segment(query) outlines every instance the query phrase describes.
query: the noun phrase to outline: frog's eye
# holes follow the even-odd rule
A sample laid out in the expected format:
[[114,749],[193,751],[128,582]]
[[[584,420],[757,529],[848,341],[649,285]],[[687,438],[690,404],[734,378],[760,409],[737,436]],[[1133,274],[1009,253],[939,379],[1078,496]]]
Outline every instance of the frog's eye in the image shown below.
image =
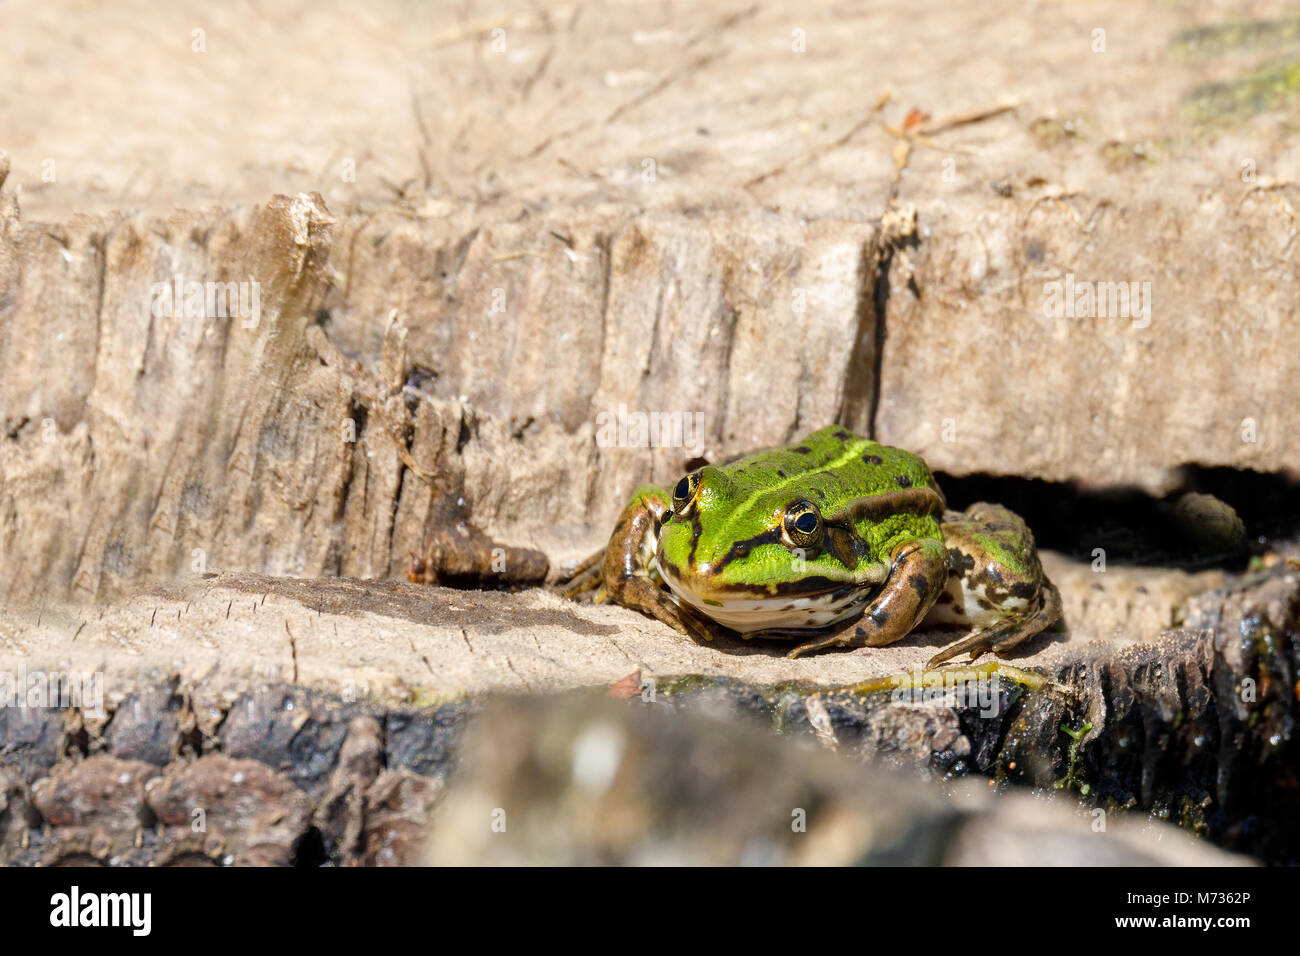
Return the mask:
[[787,508],[784,517],[782,529],[784,542],[791,548],[806,549],[818,546],[822,539],[824,529],[821,516],[815,505],[808,501],[798,501]]
[[696,471],[683,476],[676,485],[673,492],[673,514],[677,517],[688,517],[693,508],[696,494],[700,484],[700,473]]

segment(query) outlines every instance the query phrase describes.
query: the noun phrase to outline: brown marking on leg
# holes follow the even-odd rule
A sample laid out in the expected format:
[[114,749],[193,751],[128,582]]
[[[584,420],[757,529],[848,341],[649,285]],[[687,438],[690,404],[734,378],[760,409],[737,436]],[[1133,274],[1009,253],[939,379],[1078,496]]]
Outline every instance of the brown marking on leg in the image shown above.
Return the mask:
[[935,539],[918,539],[899,545],[891,556],[891,571],[881,590],[867,605],[861,617],[830,634],[821,635],[792,649],[787,656],[793,658],[831,647],[883,646],[894,643],[908,634],[924,617],[946,584],[948,573],[947,555],[942,542]]
[[990,650],[1000,657],[1005,657],[1009,651],[1056,623],[1062,615],[1059,592],[1049,580],[1043,577],[1037,605],[1027,616],[1004,619],[968,635],[944,647],[925,664],[927,668],[936,667],[964,653],[969,653],[971,663]]
[[714,639],[711,629],[694,614],[680,607],[652,576],[651,565],[660,527],[668,510],[667,494],[640,494],[622,513],[609,540],[600,569],[606,599],[623,606],[640,611],[692,638],[708,641]]
[[703,641],[713,641],[713,634],[708,626],[698,618],[672,601],[665,590],[648,577],[637,577],[621,578],[616,589],[610,589],[618,604],[641,611],[651,616],[682,634]]

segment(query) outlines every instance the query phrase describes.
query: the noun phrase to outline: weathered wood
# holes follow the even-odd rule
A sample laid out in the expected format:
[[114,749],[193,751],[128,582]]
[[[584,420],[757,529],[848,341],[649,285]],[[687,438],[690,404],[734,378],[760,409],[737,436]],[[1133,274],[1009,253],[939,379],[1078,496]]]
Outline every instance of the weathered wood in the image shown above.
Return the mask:
[[[969,9],[930,19],[887,6],[865,15],[827,3],[791,12],[749,6],[493,12],[510,53],[488,44],[471,11],[452,25],[432,11],[402,11],[401,43],[435,48],[440,69],[389,88],[392,49],[353,37],[349,62],[384,64],[374,86],[328,77],[346,61],[327,57],[301,76],[412,115],[350,183],[334,175],[356,117],[339,119],[297,144],[309,160],[272,178],[291,198],[267,201],[264,131],[284,129],[275,100],[226,89],[241,108],[227,116],[182,84],[177,119],[195,130],[157,144],[50,124],[44,110],[6,124],[15,156],[0,205],[0,546],[0,594],[12,603],[70,591],[93,595],[191,568],[198,548],[211,569],[398,577],[447,501],[491,541],[570,561],[597,544],[632,485],[671,478],[698,454],[716,457],[787,440],[835,418],[917,451],[948,474],[992,473],[1168,489],[1182,464],[1294,470],[1297,351],[1289,346],[1299,304],[1294,129],[1276,120],[1295,100],[1285,83],[1251,97],[1253,66],[1295,33],[1292,19],[1181,36],[1191,26],[1175,8],[1137,12],[1117,2],[1095,9],[1110,45],[1060,10]],[[188,281],[259,281],[266,315],[256,330],[228,320],[153,317],[151,287],[180,274]],[[599,415],[627,410],[703,417],[700,449],[609,447],[598,441]],[[1149,320],[1050,314],[1051,283],[1151,282]],[[34,157],[77,155],[93,172],[46,182]],[[221,186],[206,193],[185,178],[216,175],[209,150],[189,150],[214,135],[222,145]],[[185,58],[187,71],[213,62],[181,45],[126,59]],[[243,200],[228,211],[161,212],[215,195]],[[1015,73],[987,68],[1007,47],[1006,22],[1016,22]],[[295,19],[276,40],[285,64],[302,56]],[[221,57],[259,56],[259,67],[221,75],[264,78],[261,44]],[[1222,110],[1206,115],[1206,75],[1218,80]],[[39,77],[25,73],[7,88],[16,104]],[[138,198],[146,210],[124,215],[106,196]],[[50,25],[38,16],[23,33],[38,48]],[[126,192],[89,190],[97,174]],[[440,21],[424,33],[406,18]],[[485,102],[498,118],[474,119]]]
[[[816,741],[840,754],[1063,792],[1101,809],[1148,811],[1232,849],[1287,863],[1300,851],[1293,789],[1277,785],[1295,765],[1300,572],[1283,563],[1192,596],[1185,607],[1163,606],[1181,625],[1120,646],[1103,634],[1067,633],[1034,642],[1009,672],[983,671],[952,698],[923,702],[911,689],[937,637],[919,636],[891,647],[788,661],[767,646],[738,640],[704,647],[628,610],[574,605],[540,590],[511,595],[353,581],[302,581],[226,575],[179,589],[155,589],[81,618],[59,607],[8,631],[11,647],[23,647],[25,672],[100,673],[105,706],[0,708],[0,766],[5,767],[8,811],[0,810],[0,842],[14,861],[82,857],[136,861],[121,842],[145,832],[118,820],[127,811],[78,794],[93,783],[100,758],[155,769],[141,777],[182,774],[216,756],[270,767],[277,786],[306,799],[293,830],[275,838],[279,853],[322,853],[343,864],[368,858],[372,818],[399,828],[409,853],[447,774],[459,760],[461,731],[483,704],[495,696],[608,686],[631,705],[719,714]],[[216,833],[221,852],[183,841],[174,847],[146,826],[148,855],[238,857],[248,833]],[[104,832],[56,815],[81,800]],[[1160,601],[1162,572],[1143,573],[1153,604]],[[1158,614],[1138,608],[1133,621]]]

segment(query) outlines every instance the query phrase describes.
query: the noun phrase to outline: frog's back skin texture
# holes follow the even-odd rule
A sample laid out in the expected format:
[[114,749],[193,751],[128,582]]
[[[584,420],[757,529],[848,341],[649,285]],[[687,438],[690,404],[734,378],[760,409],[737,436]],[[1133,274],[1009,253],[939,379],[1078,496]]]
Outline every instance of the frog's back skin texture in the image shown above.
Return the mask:
[[701,468],[695,511],[690,521],[673,520],[664,525],[662,551],[672,565],[708,580],[708,589],[781,592],[790,575],[790,551],[780,542],[779,518],[794,499],[805,499],[818,507],[828,532],[821,551],[807,555],[806,577],[823,577],[829,582],[862,581],[865,564],[884,569],[897,543],[908,538],[942,538],[939,521],[945,502],[927,466],[919,457],[832,426],[814,433],[796,445],[758,452],[724,465]]

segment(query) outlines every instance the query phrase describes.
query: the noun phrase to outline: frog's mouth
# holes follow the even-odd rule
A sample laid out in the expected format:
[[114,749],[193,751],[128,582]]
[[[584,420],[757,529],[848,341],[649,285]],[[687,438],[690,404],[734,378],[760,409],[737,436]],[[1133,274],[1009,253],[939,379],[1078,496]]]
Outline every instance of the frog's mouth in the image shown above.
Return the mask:
[[826,588],[801,590],[797,593],[777,594],[738,589],[698,591],[673,568],[660,563],[656,557],[654,566],[675,602],[746,636],[768,631],[799,631],[829,627],[860,613],[872,591],[855,583],[829,582]]

